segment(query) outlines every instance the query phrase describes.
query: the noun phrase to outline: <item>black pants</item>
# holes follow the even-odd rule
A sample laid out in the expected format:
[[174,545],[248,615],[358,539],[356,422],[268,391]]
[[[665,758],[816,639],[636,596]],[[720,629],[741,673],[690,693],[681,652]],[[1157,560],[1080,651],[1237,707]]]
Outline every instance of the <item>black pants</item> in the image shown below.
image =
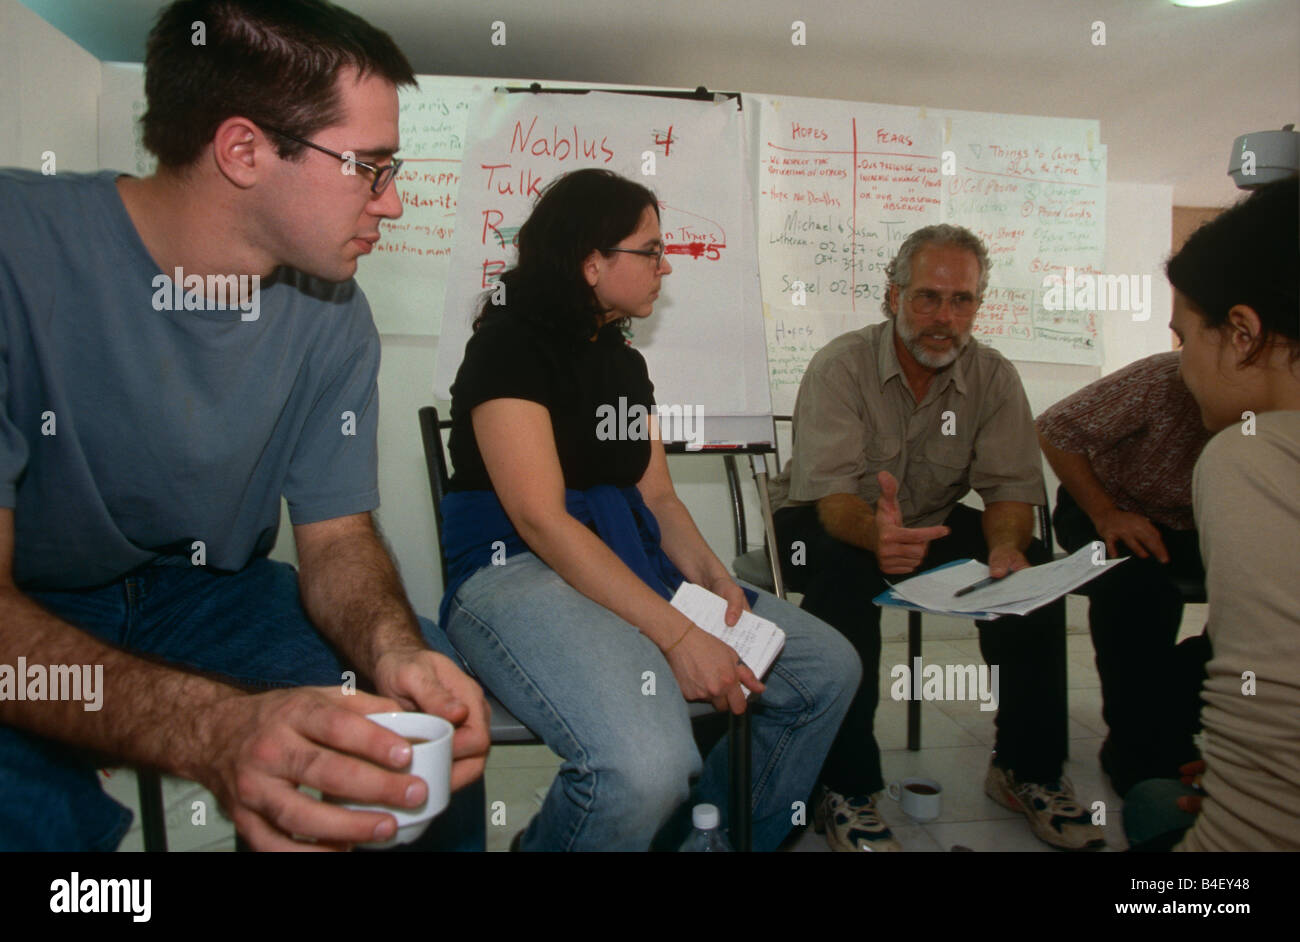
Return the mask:
[[[1103,695],[1103,716],[1110,731],[1102,758],[1116,791],[1123,795],[1133,785],[1147,778],[1177,778],[1178,766],[1199,757],[1191,739],[1199,727],[1200,691],[1210,653],[1209,642],[1203,634],[1176,645],[1184,604],[1176,579],[1203,584],[1205,576],[1199,553],[1197,530],[1176,531],[1154,522],[1171,559],[1164,565],[1152,556],[1142,560],[1125,546],[1116,548],[1130,559],[1077,590],[1090,598],[1089,623]],[[1061,486],[1053,519],[1058,542],[1071,552],[1100,538],[1089,517]]]
[[[831,790],[848,795],[870,794],[883,788],[880,753],[872,731],[879,692],[880,610],[871,600],[886,588],[874,554],[831,537],[820,524],[814,506],[783,508],[774,515],[787,587],[804,594],[802,607],[837,629],[853,644],[862,661],[863,679],[823,767],[823,783]],[[1026,616],[1005,616],[992,622],[977,622],[981,652],[988,665],[999,665],[1000,702],[996,720],[996,764],[1014,769],[1023,780],[1053,783],[1059,776],[1067,751],[1067,706],[1065,686],[1065,606],[1061,599]],[[932,542],[919,571],[965,557],[988,561],[979,511],[958,503],[944,522],[952,530],[946,538]],[[1035,539],[1025,553],[1032,565],[1050,561],[1050,551]],[[792,565],[793,543],[802,541],[804,565]]]

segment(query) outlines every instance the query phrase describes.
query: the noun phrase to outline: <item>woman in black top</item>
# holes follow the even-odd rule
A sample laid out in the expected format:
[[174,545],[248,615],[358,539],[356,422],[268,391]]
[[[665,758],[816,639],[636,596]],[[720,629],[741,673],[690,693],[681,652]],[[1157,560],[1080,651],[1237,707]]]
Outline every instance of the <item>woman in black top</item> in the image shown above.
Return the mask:
[[[791,803],[805,799],[857,681],[858,663],[847,643],[819,622],[767,594],[753,608],[788,632],[785,649],[764,686],[729,646],[700,629],[667,602],[684,576],[726,599],[729,624],[748,606],[746,595],[706,543],[672,487],[662,442],[653,437],[654,392],[642,356],[623,341],[620,323],[649,316],[667,273],[657,202],[650,190],[603,170],[581,170],[560,178],[546,188],[518,237],[519,263],[503,275],[504,305],[485,299],[452,390],[452,491],[442,505],[449,583],[441,620],[451,638],[489,688],[567,762],[523,840],[524,849],[643,849],[689,795],[689,779],[701,770],[683,700],[703,700],[738,713],[747,708],[740,684],[763,696],[754,702],[755,847],[775,847],[791,826]],[[725,806],[725,750],[714,749],[694,797]],[[677,820],[660,838],[676,840]],[[629,421],[608,422],[610,412]]]

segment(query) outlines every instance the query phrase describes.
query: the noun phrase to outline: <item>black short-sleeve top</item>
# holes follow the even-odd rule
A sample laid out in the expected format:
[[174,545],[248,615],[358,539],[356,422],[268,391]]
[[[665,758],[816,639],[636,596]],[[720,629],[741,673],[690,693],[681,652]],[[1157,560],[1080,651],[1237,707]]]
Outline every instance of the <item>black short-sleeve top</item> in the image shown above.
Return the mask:
[[653,388],[643,356],[625,342],[616,323],[602,328],[593,340],[579,340],[561,334],[529,318],[502,311],[483,323],[470,339],[452,389],[450,456],[454,472],[450,486],[453,491],[493,489],[473,431],[470,413],[479,404],[497,398],[517,398],[539,403],[548,409],[566,489],[585,490],[596,485],[633,486],[643,477],[651,456],[649,439],[638,435],[637,405],[645,416],[654,411]]

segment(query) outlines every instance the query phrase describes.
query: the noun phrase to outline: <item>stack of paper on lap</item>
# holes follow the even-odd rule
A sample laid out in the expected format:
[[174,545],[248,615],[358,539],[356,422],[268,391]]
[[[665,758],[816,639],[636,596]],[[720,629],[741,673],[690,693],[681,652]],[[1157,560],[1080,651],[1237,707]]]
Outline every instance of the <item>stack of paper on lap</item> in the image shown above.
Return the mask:
[[[784,645],[785,633],[777,624],[743,610],[734,627],[725,624],[726,600],[701,586],[684,581],[670,603],[698,626],[734,649],[747,666],[761,679],[771,666]],[[745,696],[750,691],[742,686]]]
[[957,598],[956,591],[989,577],[988,565],[971,560],[934,569],[892,586],[889,595],[934,613],[974,617],[987,614],[1008,615],[1025,615],[1051,602],[1104,573],[1127,558],[1095,561],[1093,546],[1087,545],[1066,558],[1015,572],[991,584]]

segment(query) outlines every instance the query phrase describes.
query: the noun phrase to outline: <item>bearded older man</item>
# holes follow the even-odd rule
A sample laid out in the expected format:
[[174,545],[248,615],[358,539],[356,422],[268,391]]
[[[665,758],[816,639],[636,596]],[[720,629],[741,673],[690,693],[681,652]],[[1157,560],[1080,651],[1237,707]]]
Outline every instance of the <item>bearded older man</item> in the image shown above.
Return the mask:
[[[907,237],[887,270],[889,283],[883,306],[887,320],[833,339],[811,361],[800,386],[794,416],[794,458],[772,484],[776,526],[787,585],[804,594],[802,607],[838,629],[855,645],[864,666],[861,685],[822,770],[824,793],[819,809],[831,848],[845,851],[902,849],[876,810],[874,796],[883,786],[880,752],[872,731],[879,690],[880,610],[871,602],[889,580],[968,556],[987,562],[994,578],[1050,559],[1050,551],[1034,538],[1034,505],[1046,502],[1041,459],[1030,407],[1015,369],[1003,355],[971,339],[971,329],[988,282],[989,258],[980,238],[964,228],[937,224]],[[984,785],[989,797],[1026,815],[1036,836],[1059,849],[1097,848],[1105,842],[1061,775],[1067,744],[1063,599],[1025,616],[978,623],[981,652],[988,664],[1000,666],[1000,696],[994,757]],[[985,502],[983,513],[958,502],[973,488]]]

